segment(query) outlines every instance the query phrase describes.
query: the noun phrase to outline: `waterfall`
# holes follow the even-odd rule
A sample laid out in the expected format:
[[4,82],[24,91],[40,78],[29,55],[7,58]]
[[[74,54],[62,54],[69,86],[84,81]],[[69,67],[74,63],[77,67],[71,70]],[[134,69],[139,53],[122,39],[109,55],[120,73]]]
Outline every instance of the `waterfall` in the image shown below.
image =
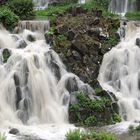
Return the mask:
[[[1,87],[0,96],[0,128],[6,124],[18,124],[23,126],[23,124],[26,125],[53,124],[68,124],[68,109],[70,97],[70,93],[81,90],[86,88],[89,93],[92,98],[94,92],[89,85],[84,83],[75,75],[67,72],[65,67],[58,55],[49,45],[47,45],[45,41],[42,37],[39,32],[33,32],[26,29],[18,34],[11,34],[5,30],[3,28],[0,32],[0,89]],[[75,90],[73,85],[73,80],[77,85]]]
[[126,35],[125,37],[120,43],[104,56],[102,64],[99,73],[98,79],[100,83],[105,90],[108,90],[114,93],[118,100],[118,102],[120,114],[124,120],[131,121],[136,120],[140,120],[140,23],[134,22],[128,22],[127,26]]
[[49,0],[33,0],[33,1],[35,5],[35,9],[39,10],[44,9],[46,9],[48,6]]
[[124,14],[129,11],[132,10],[134,10],[134,2],[131,0],[111,0],[109,7],[109,11],[114,12],[112,13]]

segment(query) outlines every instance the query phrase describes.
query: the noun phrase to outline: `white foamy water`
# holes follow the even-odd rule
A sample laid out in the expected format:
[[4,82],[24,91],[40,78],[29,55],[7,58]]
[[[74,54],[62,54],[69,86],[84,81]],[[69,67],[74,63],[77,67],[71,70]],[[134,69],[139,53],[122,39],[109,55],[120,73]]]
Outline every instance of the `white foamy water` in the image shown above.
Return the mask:
[[128,27],[126,33],[126,37],[120,43],[104,56],[103,62],[101,66],[98,79],[100,82],[103,88],[110,91],[114,93],[118,99],[119,110],[121,115],[123,119],[129,121],[140,120],[140,50],[139,46],[136,45],[136,39],[140,37],[140,26],[134,22],[130,22],[129,24],[128,22]]
[[[68,117],[68,109],[70,98],[70,93],[81,90],[86,90],[89,97],[94,99],[94,91],[89,85],[84,83],[75,75],[67,72],[65,67],[58,55],[49,45],[47,45],[43,37],[44,36],[37,32],[32,32],[28,30],[23,30],[23,32],[19,34],[11,34],[4,30],[0,30],[0,90],[0,132],[3,133],[4,132],[8,140],[16,140],[21,139],[25,140],[30,138],[30,140],[64,140],[66,134],[70,129],[74,129],[75,127],[69,124]],[[19,134],[15,136],[8,133],[11,128],[16,128],[19,130]],[[10,57],[6,58],[10,53]],[[76,84],[74,86],[73,82]]]
[[135,5],[133,0],[111,0],[109,7],[109,11],[114,12],[112,13],[120,14],[124,16],[126,12],[130,11],[135,9]]

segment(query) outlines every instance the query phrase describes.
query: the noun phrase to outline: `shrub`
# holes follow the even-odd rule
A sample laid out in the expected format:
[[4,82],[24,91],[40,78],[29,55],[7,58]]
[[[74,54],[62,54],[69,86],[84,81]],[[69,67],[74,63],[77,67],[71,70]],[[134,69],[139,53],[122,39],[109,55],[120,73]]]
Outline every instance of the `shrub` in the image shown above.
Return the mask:
[[72,131],[70,130],[66,135],[66,140],[116,140],[115,136],[112,134],[106,133],[108,132],[102,131],[98,132],[94,130],[88,131],[83,132],[78,129],[76,129]]
[[81,134],[80,130],[78,129],[76,129],[73,131],[70,130],[66,135],[67,140],[80,140]]
[[19,19],[17,15],[14,14],[11,10],[6,7],[0,7],[0,23],[6,28],[10,30],[14,29],[13,28],[17,23]]
[[34,17],[34,12],[33,7],[34,9],[34,5],[32,1],[33,0],[9,0],[7,3],[7,5],[14,13],[20,17],[20,19],[24,20],[25,19],[30,19]]

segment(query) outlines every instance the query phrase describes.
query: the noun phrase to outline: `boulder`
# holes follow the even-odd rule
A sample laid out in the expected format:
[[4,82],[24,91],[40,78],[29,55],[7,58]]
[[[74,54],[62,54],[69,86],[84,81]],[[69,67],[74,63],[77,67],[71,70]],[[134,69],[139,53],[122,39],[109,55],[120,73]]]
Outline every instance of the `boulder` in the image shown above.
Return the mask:
[[78,91],[78,85],[77,81],[75,77],[69,77],[65,82],[65,86],[69,93],[71,93],[77,91]]
[[11,55],[11,51],[10,50],[6,48],[7,49],[3,49],[2,53],[3,57],[3,62],[6,63]]
[[140,46],[140,38],[137,38],[136,40],[136,44],[139,48]]
[[53,46],[53,35],[51,33],[47,32],[47,34],[46,32],[44,36],[45,36],[46,43],[50,45],[51,46]]
[[13,128],[11,129],[10,129],[9,133],[15,135],[19,134],[19,130],[17,128]]
[[69,30],[71,31],[68,31],[68,40],[72,41],[73,39],[74,41],[75,35],[75,34],[73,30]]
[[27,40],[31,42],[37,41],[36,40],[35,36],[34,36],[30,34],[27,36]]

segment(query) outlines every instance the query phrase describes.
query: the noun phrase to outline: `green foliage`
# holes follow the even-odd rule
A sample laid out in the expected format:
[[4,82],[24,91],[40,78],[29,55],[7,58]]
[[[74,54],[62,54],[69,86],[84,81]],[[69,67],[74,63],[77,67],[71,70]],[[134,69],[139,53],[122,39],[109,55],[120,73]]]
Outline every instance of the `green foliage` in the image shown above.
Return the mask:
[[32,19],[34,16],[34,10],[33,9],[34,5],[32,1],[33,0],[9,0],[6,5],[12,10],[10,11],[12,11],[17,15],[23,20],[24,19]]
[[121,122],[122,118],[121,120],[121,116],[116,113],[115,112],[112,116],[113,121],[116,122]]
[[91,116],[87,118],[84,122],[85,125],[90,126],[94,125],[97,121],[97,120],[95,116]]
[[95,88],[95,93],[98,94],[104,89],[101,88]]
[[6,140],[6,138],[5,134],[0,133],[0,140]]
[[0,23],[6,28],[10,30],[12,30],[17,23],[19,19],[17,15],[14,14],[11,10],[6,7],[0,7]]
[[78,130],[80,129],[76,129],[72,131],[70,130],[66,135],[66,140],[116,140],[115,136],[112,134],[106,133],[108,132],[102,131],[98,132],[94,130],[88,131],[83,131],[85,132]]
[[126,13],[125,17],[126,15],[126,19],[127,18],[131,20],[140,20],[140,11],[136,12],[130,12]]
[[39,17],[46,17],[47,16],[48,17],[53,16],[59,13],[61,13],[65,11],[71,7],[75,5],[76,4],[65,4],[63,5],[49,6],[48,9],[44,10],[41,10],[35,11],[36,16]]
[[81,125],[90,126],[106,124],[108,124],[116,122],[120,122],[121,120],[120,116],[118,114],[114,113],[112,113],[112,116],[107,117],[107,121],[105,118],[102,117],[105,115],[102,115],[106,112],[107,108],[111,108],[111,100],[109,98],[103,97],[99,99],[93,100],[89,99],[83,92],[78,92],[76,95],[77,100],[78,102],[74,104],[70,105],[69,109],[70,111],[73,115],[72,119],[76,122]]
[[58,35],[57,39],[60,41],[63,41],[67,39],[66,36],[62,35]]
[[80,129],[76,129],[73,131],[70,130],[66,135],[66,140],[80,140],[81,138],[81,134]]
[[129,126],[129,134],[134,136],[135,135],[139,135],[140,133],[140,124],[136,127],[135,127],[132,125]]

